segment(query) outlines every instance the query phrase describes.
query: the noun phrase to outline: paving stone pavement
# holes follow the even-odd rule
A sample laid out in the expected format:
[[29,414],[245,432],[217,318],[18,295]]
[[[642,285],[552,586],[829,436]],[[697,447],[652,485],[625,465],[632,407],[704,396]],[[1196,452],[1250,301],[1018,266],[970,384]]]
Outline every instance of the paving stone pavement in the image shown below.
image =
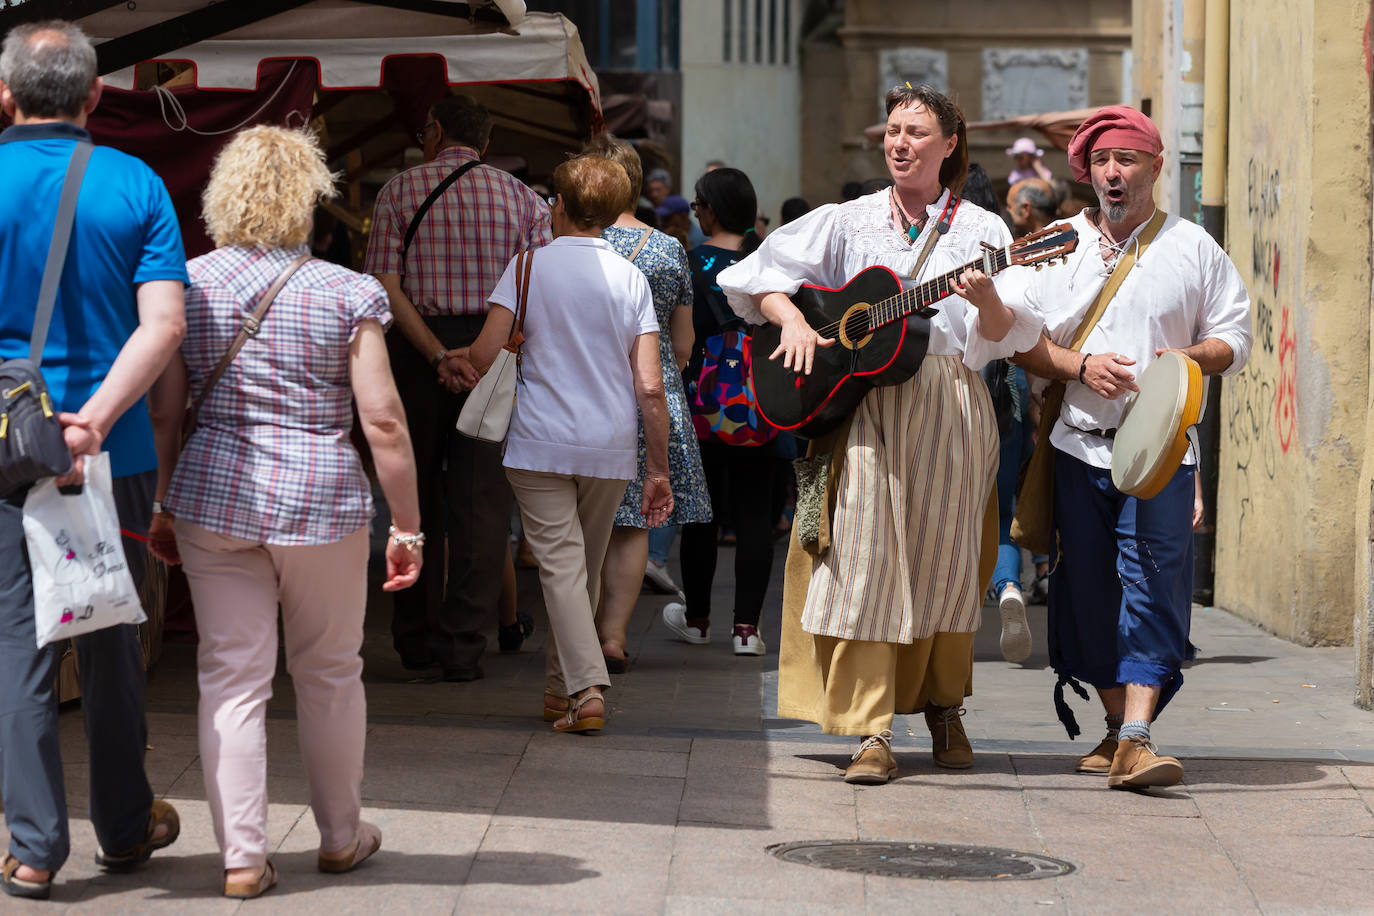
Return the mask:
[[[351,913],[434,914],[499,912],[694,913],[1092,913],[1112,910],[1227,913],[1374,912],[1374,715],[1353,707],[1353,651],[1293,647],[1220,610],[1197,609],[1193,637],[1201,652],[1181,693],[1154,729],[1162,749],[1185,758],[1185,784],[1149,794],[1107,791],[1104,778],[1073,774],[1073,760],[1099,738],[1098,710],[1071,697],[1086,734],[1071,744],[1053,713],[1042,607],[1031,608],[1036,650],[1022,666],[1004,663],[997,649],[997,610],[987,607],[976,650],[975,687],[964,722],[977,753],[972,770],[934,768],[922,718],[901,716],[894,726],[900,776],[886,787],[848,787],[839,777],[856,741],[821,734],[815,726],[774,717],[779,594],[771,594],[762,629],[771,646],[764,658],[733,658],[729,647],[731,550],[722,549],[710,646],[676,643],[657,617],[666,598],[644,594],[632,624],[630,673],[613,677],[608,727],[601,736],[554,736],[540,718],[544,624],[536,576],[520,573],[521,605],[535,614],[539,629],[520,654],[487,656],[485,680],[462,685],[414,678],[402,670],[390,649],[388,600],[378,592],[370,607],[364,650],[370,719],[363,814],[384,830],[383,851],[354,874],[326,877],[313,868],[318,838],[297,751],[291,681],[278,678],[269,721],[270,835],[281,884],[262,899],[239,904],[217,896],[220,864],[208,814],[196,745],[194,648],[171,644],[149,681],[149,775],[157,794],[176,803],[184,823],[181,839],[133,876],[103,876],[91,865],[95,842],[86,816],[88,765],[78,708],[61,716],[74,848],[48,905],[0,899],[0,913]],[[781,862],[764,852],[770,844],[799,840],[860,838],[999,846],[1062,858],[1078,867],[1070,876],[1032,881],[944,882],[858,875]]]

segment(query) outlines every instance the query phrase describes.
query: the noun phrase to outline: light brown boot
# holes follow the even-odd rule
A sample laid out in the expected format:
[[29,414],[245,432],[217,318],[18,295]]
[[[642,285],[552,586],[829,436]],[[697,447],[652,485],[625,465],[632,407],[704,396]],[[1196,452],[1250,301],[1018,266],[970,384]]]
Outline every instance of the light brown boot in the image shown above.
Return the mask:
[[931,703],[924,708],[925,719],[931,734],[933,755],[935,764],[947,768],[962,769],[971,767],[973,762],[972,748],[959,718],[967,712],[963,706],[942,707]]
[[893,736],[891,730],[885,730],[865,739],[851,758],[851,763],[846,769],[844,779],[847,783],[871,785],[879,785],[887,783],[897,773],[897,765],[890,749],[890,741]]
[[1183,769],[1179,760],[1172,757],[1158,755],[1155,745],[1147,739],[1132,736],[1120,741],[1112,761],[1108,777],[1108,787],[1118,789],[1129,789],[1172,786],[1180,782],[1183,775]]
[[1079,758],[1075,771],[1082,773],[1104,776],[1108,775],[1118,747],[1118,742],[1115,731],[1109,731],[1108,735],[1088,754]]

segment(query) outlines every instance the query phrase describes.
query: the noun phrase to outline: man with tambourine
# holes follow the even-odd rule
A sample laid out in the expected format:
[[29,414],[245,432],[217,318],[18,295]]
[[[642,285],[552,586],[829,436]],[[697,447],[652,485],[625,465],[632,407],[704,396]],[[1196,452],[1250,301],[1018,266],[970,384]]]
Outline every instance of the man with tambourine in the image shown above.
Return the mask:
[[[1052,381],[1037,447],[1045,485],[1036,488],[1034,457],[1022,488],[1018,521],[1023,547],[1039,541],[1060,551],[1049,590],[1049,639],[1058,714],[1072,738],[1080,731],[1062,693],[1066,683],[1086,699],[1081,680],[1097,689],[1107,714],[1107,737],[1077,764],[1079,772],[1107,775],[1109,787],[1128,789],[1176,784],[1183,776],[1179,760],[1159,755],[1150,740],[1150,724],[1180,687],[1182,663],[1194,656],[1189,637],[1192,585],[1192,522],[1196,452],[1186,440],[1202,400],[1201,376],[1236,374],[1246,364],[1252,343],[1249,295],[1228,255],[1197,225],[1156,209],[1152,190],[1162,166],[1160,133],[1147,116],[1128,106],[1109,106],[1085,120],[1068,146],[1075,180],[1091,182],[1101,204],[1071,219],[1081,241],[1065,268],[1033,274],[1025,286],[1024,303],[1044,315],[1046,330],[1037,347],[1015,359],[1030,372]],[[1032,516],[1037,496],[1042,498],[1039,532]]]

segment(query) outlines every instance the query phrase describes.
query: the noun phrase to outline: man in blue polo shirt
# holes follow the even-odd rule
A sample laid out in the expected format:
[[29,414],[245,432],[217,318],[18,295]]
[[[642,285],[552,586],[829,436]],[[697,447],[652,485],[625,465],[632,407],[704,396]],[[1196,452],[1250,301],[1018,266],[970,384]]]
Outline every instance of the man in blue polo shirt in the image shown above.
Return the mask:
[[[108,148],[94,149],[84,179],[41,367],[77,465],[70,477],[80,479],[79,457],[109,451],[122,528],[146,533],[151,511],[156,459],[145,394],[173,356],[185,332],[182,294],[188,276],[177,221],[163,182],[143,162]],[[0,135],[0,269],[6,299],[0,313],[0,358],[27,356],[38,292],[67,164],[101,93],[94,48],[81,30],[66,22],[20,25],[7,33],[0,56],[0,104],[15,124]],[[3,863],[3,890],[12,895],[45,899],[69,852],[66,802],[59,749],[55,645],[36,649],[32,580],[21,523],[26,488],[0,497],[0,790],[11,841]],[[175,839],[180,826],[172,806],[153,799],[144,769],[145,736],[143,659],[135,627],[126,624],[75,638],[91,762],[90,816],[99,843],[95,863],[106,870],[132,869]],[[126,538],[131,570],[142,566]]]

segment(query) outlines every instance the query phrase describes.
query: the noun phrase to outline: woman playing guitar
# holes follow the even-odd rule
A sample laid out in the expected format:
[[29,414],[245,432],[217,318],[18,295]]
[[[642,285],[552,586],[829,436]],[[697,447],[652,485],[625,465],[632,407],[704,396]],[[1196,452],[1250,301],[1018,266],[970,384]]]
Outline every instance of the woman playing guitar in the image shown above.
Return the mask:
[[[890,748],[892,716],[924,711],[939,766],[970,767],[973,755],[959,719],[970,688],[974,631],[996,548],[996,511],[986,572],[980,572],[984,526],[997,465],[998,431],[991,400],[977,370],[987,361],[1033,347],[1043,326],[1035,314],[1006,307],[989,277],[977,269],[962,273],[957,294],[941,300],[930,322],[927,354],[914,378],[868,392],[850,421],[812,443],[812,455],[831,455],[829,499],[821,509],[821,540],[806,548],[794,537],[788,557],[780,660],[779,715],[815,721],[827,732],[864,738],[844,778],[849,782],[884,783],[897,772]],[[1011,238],[1001,219],[952,195],[963,184],[968,164],[964,119],[954,102],[928,86],[891,89],[883,153],[895,186],[843,204],[823,206],[770,234],[757,252],[718,275],[733,310],[748,320],[781,326],[781,342],[768,357],[799,373],[810,374],[819,347],[856,346],[816,332],[789,298],[804,283],[837,289],[866,267],[888,267],[906,288],[970,261],[990,246],[1005,247]]]

